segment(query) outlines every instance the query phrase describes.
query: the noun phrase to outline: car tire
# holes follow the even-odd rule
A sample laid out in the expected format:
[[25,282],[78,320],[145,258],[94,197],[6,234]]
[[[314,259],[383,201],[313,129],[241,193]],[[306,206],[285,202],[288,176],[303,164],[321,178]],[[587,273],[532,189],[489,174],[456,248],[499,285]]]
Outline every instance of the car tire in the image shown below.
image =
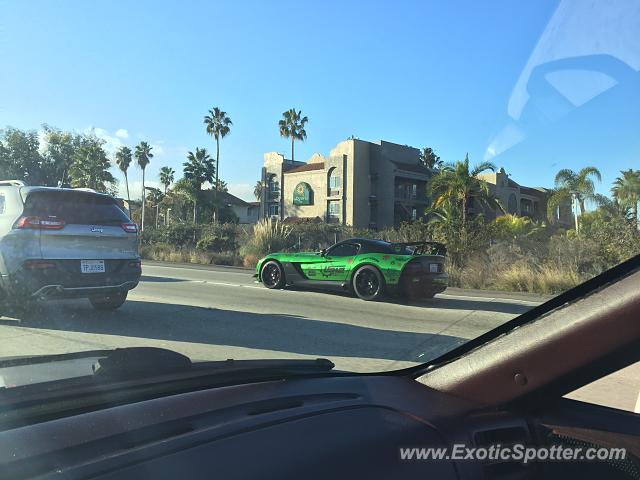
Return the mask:
[[272,260],[265,263],[262,268],[260,277],[262,282],[267,288],[272,289],[277,289],[284,288],[285,284],[285,277],[284,272],[281,265],[277,262]]
[[364,265],[357,269],[352,278],[352,288],[356,295],[360,298],[368,301],[381,299],[384,295],[385,287],[384,280],[380,272],[376,267],[369,265]]
[[100,296],[93,296],[89,298],[89,300],[93,307],[97,310],[102,310],[107,311],[116,309],[123,305],[127,298],[128,292],[126,291],[124,292],[117,292],[112,294]]

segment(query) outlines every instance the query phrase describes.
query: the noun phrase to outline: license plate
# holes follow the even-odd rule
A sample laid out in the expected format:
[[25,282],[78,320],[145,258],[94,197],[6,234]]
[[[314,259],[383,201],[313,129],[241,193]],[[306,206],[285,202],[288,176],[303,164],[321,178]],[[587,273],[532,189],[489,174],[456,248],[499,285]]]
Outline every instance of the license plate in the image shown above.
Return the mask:
[[105,273],[105,265],[104,260],[81,260],[81,273]]
[[430,273],[438,273],[439,269],[439,264],[431,264],[430,263],[429,268]]

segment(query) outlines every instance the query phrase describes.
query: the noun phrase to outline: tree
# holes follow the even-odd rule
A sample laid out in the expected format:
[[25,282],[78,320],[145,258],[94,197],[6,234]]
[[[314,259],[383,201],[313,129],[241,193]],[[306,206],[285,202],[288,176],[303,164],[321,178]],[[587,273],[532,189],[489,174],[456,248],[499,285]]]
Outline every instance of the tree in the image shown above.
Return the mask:
[[431,147],[425,147],[420,150],[419,158],[422,164],[428,168],[437,170],[441,168],[444,164],[444,163]]
[[638,202],[640,202],[640,170],[629,169],[621,172],[622,175],[616,178],[613,184],[612,191],[613,197],[616,201],[624,210],[628,211],[635,227],[638,228]]
[[[219,183],[219,168],[220,146],[220,140],[230,133],[230,128],[233,124],[230,118],[226,114],[226,112],[222,111],[217,107],[212,108],[204,118],[204,123],[206,126],[206,132],[215,138],[216,142],[215,183],[216,187]],[[214,205],[215,219],[217,222],[217,187],[214,191]]]
[[172,168],[165,166],[160,169],[159,178],[160,176],[160,182],[164,187],[164,193],[166,196],[168,187],[174,182],[174,178],[175,172]]
[[283,118],[279,122],[279,126],[280,136],[284,138],[291,138],[291,160],[294,161],[294,144],[295,140],[304,141],[307,137],[305,126],[308,121],[307,116],[301,117],[302,114],[300,110],[297,111],[293,108],[282,113]]
[[154,155],[151,151],[152,147],[145,141],[141,141],[135,148],[135,157],[138,165],[142,171],[142,206],[141,227],[141,231],[144,231],[145,205],[146,203],[145,186],[145,172],[146,168],[150,162]]
[[44,135],[44,142],[41,142],[41,151],[43,151],[43,169],[46,173],[48,180],[46,184],[54,186],[62,186],[68,183],[68,174],[76,153],[80,147],[83,141],[83,136],[74,134],[56,129],[45,124],[43,125]]
[[589,166],[582,169],[578,172],[568,169],[562,169],[556,175],[555,180],[556,190],[550,197],[548,203],[549,217],[553,219],[553,211],[560,205],[566,202],[570,198],[574,206],[574,214],[576,233],[578,230],[578,217],[585,212],[585,202],[590,201],[597,204],[599,200],[599,196],[595,193],[595,185],[592,177],[601,182],[601,175],[599,171],[596,167]]
[[462,227],[466,227],[469,205],[471,201],[475,201],[480,207],[503,210],[503,208],[490,191],[487,183],[476,176],[487,170],[495,171],[495,166],[489,162],[482,162],[470,171],[468,154],[463,161],[458,161],[454,164],[448,164],[442,167],[440,175],[434,176],[428,184],[430,195],[433,199],[432,208],[436,211],[449,201],[460,212]]
[[114,193],[116,180],[110,172],[109,169],[111,165],[106,153],[103,148],[103,141],[92,136],[84,139],[83,144],[76,153],[69,169],[69,177],[71,181],[71,185],[76,188],[90,188],[97,191],[105,193]]
[[43,159],[39,151],[39,141],[37,132],[33,131],[24,131],[10,127],[2,132],[3,134],[0,140],[0,178],[21,180],[30,185],[49,185],[48,181],[50,180],[48,173],[43,167]]
[[259,201],[262,199],[262,195],[264,187],[262,181],[257,181],[257,182],[254,188],[254,195],[257,201]]
[[219,192],[227,193],[228,191],[228,186],[227,182],[221,179],[218,179],[218,181],[216,189]]
[[119,169],[124,175],[126,187],[127,197],[128,203],[129,217],[131,217],[131,202],[128,181],[128,170],[131,164],[132,160],[132,153],[131,149],[126,146],[122,146],[116,151],[115,156],[115,162]]
[[187,160],[184,164],[184,178],[190,182],[194,188],[194,192],[193,201],[194,205],[193,218],[194,223],[197,223],[197,202],[201,197],[202,185],[206,182],[214,182],[216,169],[213,160],[208,153],[205,148],[196,148],[195,154],[190,151],[187,156]]

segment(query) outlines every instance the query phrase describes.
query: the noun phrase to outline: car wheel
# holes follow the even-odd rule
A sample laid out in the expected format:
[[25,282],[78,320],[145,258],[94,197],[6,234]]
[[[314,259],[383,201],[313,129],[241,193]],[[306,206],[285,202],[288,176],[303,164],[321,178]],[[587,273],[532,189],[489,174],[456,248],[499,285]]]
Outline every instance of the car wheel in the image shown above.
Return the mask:
[[261,278],[262,282],[267,288],[274,289],[283,288],[285,285],[285,277],[284,272],[281,266],[278,262],[274,261],[269,261],[261,268]]
[[358,297],[364,300],[374,300],[382,298],[384,291],[384,281],[378,269],[368,264],[357,269],[352,280],[352,288]]
[[117,292],[112,294],[100,296],[93,296],[89,298],[89,300],[93,307],[98,310],[114,310],[118,308],[125,302],[127,298],[128,292]]

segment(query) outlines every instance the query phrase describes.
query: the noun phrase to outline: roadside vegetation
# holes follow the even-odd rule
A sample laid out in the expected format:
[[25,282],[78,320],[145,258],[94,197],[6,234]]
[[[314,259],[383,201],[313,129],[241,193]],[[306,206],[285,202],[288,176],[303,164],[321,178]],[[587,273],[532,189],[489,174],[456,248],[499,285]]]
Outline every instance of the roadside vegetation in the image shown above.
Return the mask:
[[[361,236],[396,242],[435,240],[448,245],[447,263],[451,286],[553,294],[566,290],[635,255],[640,254],[638,206],[640,199],[640,170],[623,170],[612,185],[610,197],[596,194],[596,186],[602,179],[596,167],[587,166],[577,171],[560,169],[548,202],[548,211],[539,213],[537,218],[521,217],[504,213],[503,207],[480,176],[482,172],[495,170],[495,166],[486,162],[471,167],[469,158],[446,165],[428,146],[420,151],[421,162],[434,173],[426,188],[431,204],[421,221],[400,224],[397,228],[373,231],[330,224],[305,222],[293,224],[264,220],[256,225],[239,225],[231,206],[221,200],[228,187],[219,175],[221,140],[231,133],[232,121],[219,107],[213,107],[204,118],[205,131],[215,140],[215,158],[203,147],[193,148],[184,160],[181,178],[171,167],[161,167],[158,179],[162,189],[145,186],[145,173],[154,156],[151,145],[143,141],[132,147],[124,146],[110,156],[105,149],[105,142],[92,133],[80,134],[62,131],[45,125],[40,132],[6,128],[0,131],[0,179],[22,179],[28,184],[37,185],[85,187],[115,195],[118,182],[109,169],[112,164],[117,167],[125,183],[124,190],[132,219],[142,227],[140,252],[143,258],[164,261],[253,267],[259,258],[272,251],[315,251],[347,238]],[[305,141],[307,119],[300,110],[290,109],[284,113],[278,124],[280,136],[291,140],[292,158],[296,141]],[[143,192],[130,192],[128,180],[131,166],[141,169],[143,176]],[[557,223],[557,211],[572,206],[572,221],[569,225]],[[502,211],[502,215],[490,221],[477,211]],[[264,186],[259,181],[255,186],[255,197],[259,199]]]

